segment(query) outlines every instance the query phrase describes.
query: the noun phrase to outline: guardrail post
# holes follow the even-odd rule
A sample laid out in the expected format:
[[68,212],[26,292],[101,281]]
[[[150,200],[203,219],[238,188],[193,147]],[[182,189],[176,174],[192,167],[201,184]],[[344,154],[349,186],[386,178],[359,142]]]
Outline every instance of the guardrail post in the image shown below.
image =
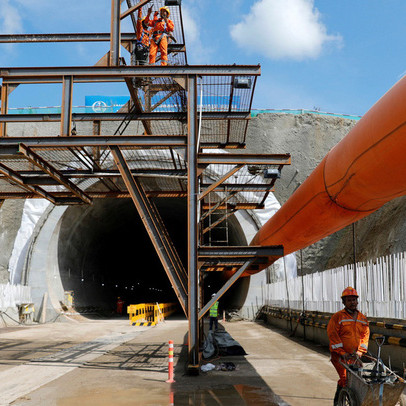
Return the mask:
[[170,383],[172,383],[176,381],[173,379],[174,375],[173,366],[173,342],[171,339],[169,342],[169,349],[168,368],[168,380],[165,382]]

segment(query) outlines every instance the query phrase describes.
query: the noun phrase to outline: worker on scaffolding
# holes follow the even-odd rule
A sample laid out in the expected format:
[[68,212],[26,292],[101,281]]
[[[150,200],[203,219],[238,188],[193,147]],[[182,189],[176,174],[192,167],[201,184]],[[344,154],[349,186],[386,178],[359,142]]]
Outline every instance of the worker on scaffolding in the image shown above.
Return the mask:
[[[219,304],[217,300],[211,307],[209,312],[210,322],[209,326],[209,330],[212,330],[213,326],[213,324],[216,331],[218,328],[218,308]],[[212,299],[216,295],[214,292],[212,295]]]
[[163,66],[167,65],[168,57],[168,37],[173,39],[172,33],[174,29],[174,25],[173,21],[169,19],[170,12],[168,7],[163,7],[159,8],[159,13],[155,11],[154,19],[149,21],[149,27],[152,27],[151,31],[152,38],[150,48],[149,64],[155,64],[157,52],[159,47],[161,63],[162,67]]
[[135,65],[145,65],[148,63],[148,59],[150,50],[151,36],[149,28],[150,17],[152,10],[153,6],[148,8],[147,15],[142,19],[142,6],[138,10],[138,15],[136,27],[136,37],[137,39],[133,50],[133,54],[135,61]]
[[350,286],[344,289],[341,297],[344,309],[334,314],[329,321],[327,328],[327,333],[329,338],[330,344],[331,361],[336,369],[340,379],[339,379],[336,392],[334,399],[334,405],[337,404],[340,391],[347,383],[347,379],[346,370],[340,362],[353,363],[361,363],[360,357],[367,352],[370,331],[368,321],[365,315],[357,310],[358,302],[358,294],[356,290]]

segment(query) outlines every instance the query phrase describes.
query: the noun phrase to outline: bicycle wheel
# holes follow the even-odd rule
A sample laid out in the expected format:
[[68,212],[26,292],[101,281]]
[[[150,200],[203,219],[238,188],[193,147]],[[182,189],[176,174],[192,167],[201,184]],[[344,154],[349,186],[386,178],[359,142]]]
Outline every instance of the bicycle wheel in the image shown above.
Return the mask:
[[338,406],[359,406],[359,402],[357,396],[354,391],[350,388],[345,387],[341,389],[338,399]]

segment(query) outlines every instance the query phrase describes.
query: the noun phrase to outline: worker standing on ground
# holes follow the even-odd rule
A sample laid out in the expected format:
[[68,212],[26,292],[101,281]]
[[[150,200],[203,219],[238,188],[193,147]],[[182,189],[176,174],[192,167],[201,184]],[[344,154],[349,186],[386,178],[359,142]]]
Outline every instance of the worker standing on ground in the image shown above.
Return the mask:
[[124,302],[119,296],[117,300],[117,305],[116,310],[117,314],[122,315]]
[[146,17],[142,18],[142,6],[138,10],[138,15],[136,27],[136,36],[137,40],[135,44],[135,48],[133,51],[135,57],[135,61],[136,65],[145,65],[148,63],[148,59],[150,50],[151,35],[149,29],[150,16],[153,7],[152,6],[148,8]]
[[353,287],[347,287],[342,293],[341,298],[345,308],[332,316],[327,327],[327,332],[330,343],[331,361],[336,369],[340,379],[339,379],[336,393],[334,399],[334,405],[336,405],[340,391],[347,383],[346,369],[340,364],[340,360],[343,362],[354,363],[367,351],[370,331],[368,322],[366,317],[357,310],[358,302],[358,293]]
[[[209,311],[210,321],[209,330],[212,330],[213,324],[214,326],[216,331],[218,328],[218,308],[219,304],[217,300],[212,306]],[[215,295],[215,293],[213,293],[212,296],[213,298]]]
[[168,34],[170,37],[174,29],[174,25],[173,21],[169,19],[170,12],[168,7],[161,7],[159,12],[160,16],[158,18],[158,12],[155,12],[154,19],[149,21],[149,26],[152,27],[151,33],[152,37],[150,48],[150,52],[149,61],[151,65],[155,64],[158,47],[160,52],[161,58],[161,65],[167,65],[168,57]]

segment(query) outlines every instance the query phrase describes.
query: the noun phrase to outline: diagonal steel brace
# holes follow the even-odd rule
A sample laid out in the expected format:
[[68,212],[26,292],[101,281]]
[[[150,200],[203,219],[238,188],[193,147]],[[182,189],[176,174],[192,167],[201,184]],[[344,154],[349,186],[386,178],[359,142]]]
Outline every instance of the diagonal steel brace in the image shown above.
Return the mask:
[[156,211],[154,210],[141,185],[137,178],[133,177],[126,161],[119,147],[117,146],[111,146],[110,148],[115,162],[120,172],[133,201],[155,248],[174,290],[186,315],[187,313],[187,288],[185,284],[184,276],[186,273],[181,267],[178,261],[178,257],[173,254],[174,247],[169,245],[168,241],[169,237],[162,227],[161,223],[156,216]]

